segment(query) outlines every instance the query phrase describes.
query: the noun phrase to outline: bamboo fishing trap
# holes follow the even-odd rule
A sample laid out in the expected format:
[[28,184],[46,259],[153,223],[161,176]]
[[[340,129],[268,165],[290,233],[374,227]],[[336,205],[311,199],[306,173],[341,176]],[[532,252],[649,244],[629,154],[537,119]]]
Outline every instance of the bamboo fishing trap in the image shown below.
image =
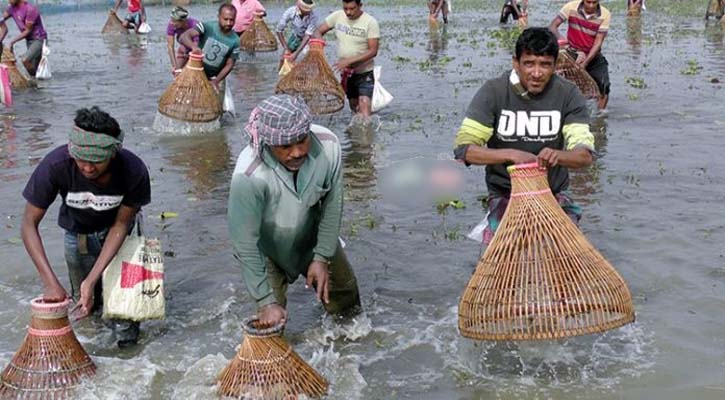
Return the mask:
[[33,86],[33,81],[27,77],[18,67],[16,63],[16,59],[12,51],[8,47],[4,47],[2,51],[1,62],[6,66],[10,81],[13,89],[26,89]]
[[627,16],[632,17],[640,17],[642,12],[642,9],[641,4],[637,4],[633,3],[628,5]]
[[249,52],[269,52],[276,51],[278,47],[277,40],[274,35],[264,21],[262,17],[254,17],[253,23],[248,29],[244,31],[240,37],[240,45],[242,50]]
[[328,382],[301,358],[282,337],[283,324],[267,329],[257,329],[257,317],[244,319],[243,324],[245,336],[237,354],[227,367],[223,370],[219,378],[219,394],[223,396],[231,396],[244,399],[259,399],[270,400],[295,399],[302,395],[313,398],[319,398],[327,392]]
[[512,185],[510,202],[491,243],[480,261],[461,298],[458,323],[460,333],[465,337],[480,340],[520,340],[553,339],[600,332],[619,327],[634,321],[635,316],[630,292],[625,282],[617,272],[588,241],[561,208],[549,188],[546,171],[540,170],[536,164],[521,164],[508,167]]
[[722,0],[710,0],[707,8],[705,18],[707,19],[710,17],[723,18],[725,14],[724,6]]
[[157,116],[154,122],[154,129],[161,131],[166,131],[168,127],[178,127],[180,122],[186,123],[184,128],[192,127],[191,132],[203,132],[218,129],[220,125],[219,120],[222,114],[222,105],[219,95],[207,78],[203,69],[203,55],[191,53],[188,62],[180,73],[159,99]]
[[71,327],[68,317],[69,300],[55,303],[46,303],[40,297],[31,301],[31,323],[24,341],[8,365],[2,373],[0,385],[0,398],[47,400],[72,398],[72,389],[77,386],[83,378],[93,376],[96,369],[95,365],[78,341]]
[[586,98],[597,99],[600,97],[600,92],[597,83],[585,69],[577,63],[568,50],[564,49],[560,49],[557,59],[555,70],[556,74],[570,81],[575,84]]
[[325,41],[320,39],[310,39],[309,44],[309,51],[305,58],[300,62],[287,74],[280,79],[276,87],[276,93],[283,93],[302,96],[313,113],[317,115],[337,112],[344,107],[345,95],[342,87],[325,58],[324,51]]
[[102,34],[113,33],[128,34],[128,30],[123,26],[122,22],[114,11],[110,11],[107,20],[102,29]]

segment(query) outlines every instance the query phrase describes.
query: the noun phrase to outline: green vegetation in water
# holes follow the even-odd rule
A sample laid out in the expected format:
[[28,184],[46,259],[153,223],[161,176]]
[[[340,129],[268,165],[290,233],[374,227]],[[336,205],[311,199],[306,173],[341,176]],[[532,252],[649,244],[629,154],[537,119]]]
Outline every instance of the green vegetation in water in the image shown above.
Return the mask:
[[399,63],[406,63],[410,61],[411,61],[411,59],[406,57],[399,56],[395,56],[394,58],[393,56],[393,61]]
[[643,78],[637,77],[627,77],[625,80],[626,83],[632,87],[638,89],[642,89],[647,87],[646,83],[645,83]]
[[423,61],[417,63],[418,67],[419,67],[420,71],[425,71],[429,70],[435,66],[439,66],[442,67],[446,65],[455,59],[455,57],[444,56],[434,60],[427,59]]
[[449,208],[457,209],[461,209],[465,208],[465,203],[458,199],[452,199],[443,199],[437,202],[436,207],[439,214],[444,214],[447,210]]
[[[498,44],[498,47],[508,49],[512,51],[514,50],[516,41],[521,33],[519,26],[515,26],[511,28],[505,28],[491,31],[489,34]],[[492,47],[488,43],[487,46]]]
[[627,96],[631,101],[635,101],[639,100],[640,97],[639,94],[633,93],[628,93]]
[[699,71],[703,69],[703,67],[699,65],[699,64],[697,60],[688,60],[687,62],[687,66],[685,69],[681,70],[681,74],[686,75],[695,75],[699,73]]

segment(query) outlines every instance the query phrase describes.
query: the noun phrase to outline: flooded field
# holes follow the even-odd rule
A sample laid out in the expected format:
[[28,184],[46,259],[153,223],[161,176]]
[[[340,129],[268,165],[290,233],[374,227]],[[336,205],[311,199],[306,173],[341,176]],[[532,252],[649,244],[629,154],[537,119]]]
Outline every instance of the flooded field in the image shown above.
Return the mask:
[[[571,193],[585,209],[580,228],[628,282],[635,301],[637,322],[609,333],[549,342],[501,343],[468,341],[457,334],[457,303],[479,257],[479,245],[464,236],[486,213],[479,199],[485,192],[483,168],[465,168],[451,161],[453,139],[468,104],[481,83],[510,69],[514,30],[498,25],[500,2],[455,0],[449,25],[429,29],[425,2],[410,0],[371,1],[364,8],[380,21],[382,40],[376,63],[383,66],[382,83],[396,98],[379,116],[379,128],[373,132],[345,131],[351,117],[348,109],[316,120],[336,132],[343,143],[346,191],[342,234],[359,282],[366,313],[347,326],[330,321],[301,281],[290,290],[290,320],[285,333],[295,349],[332,383],[328,399],[722,399],[725,395],[725,161],[725,38],[718,24],[704,22],[705,2],[651,0],[641,20],[627,21],[623,3],[603,3],[612,10],[612,25],[603,47],[609,61],[612,86],[608,112],[592,120],[599,155],[593,167],[573,174]],[[152,177],[152,203],[145,210],[149,234],[160,237],[166,250],[167,320],[144,323],[139,346],[118,351],[110,331],[95,317],[74,325],[77,335],[99,366],[97,377],[81,389],[81,399],[214,399],[216,376],[233,356],[242,337],[241,320],[254,312],[229,243],[226,220],[228,188],[234,163],[245,142],[240,129],[254,105],[274,92],[278,54],[244,55],[228,79],[236,98],[237,118],[225,118],[221,131],[203,136],[162,136],[151,130],[159,97],[171,80],[164,36],[169,7],[151,6],[147,11],[153,32],[146,37],[106,38],[99,35],[107,14],[105,7],[57,7],[42,16],[50,37],[53,80],[40,83],[40,89],[14,93],[14,108],[0,108],[0,252],[5,260],[0,275],[0,365],[5,366],[22,341],[29,318],[29,300],[41,293],[40,280],[20,241],[20,221],[24,205],[21,192],[35,165],[49,150],[65,142],[76,108],[98,105],[118,119],[126,133],[125,146],[146,161]],[[381,183],[404,167],[421,162],[451,166],[463,174],[465,185],[456,195],[466,206],[439,213],[434,202],[387,194]],[[67,285],[57,201],[40,227],[52,266]],[[529,24],[546,26],[564,3],[531,1]],[[191,6],[192,17],[213,19],[217,4]],[[266,2],[270,23],[277,20],[289,3]],[[325,15],[340,7],[337,1],[323,1],[318,9]],[[179,217],[160,219],[161,212],[176,212]],[[334,42],[326,50],[334,60]]]

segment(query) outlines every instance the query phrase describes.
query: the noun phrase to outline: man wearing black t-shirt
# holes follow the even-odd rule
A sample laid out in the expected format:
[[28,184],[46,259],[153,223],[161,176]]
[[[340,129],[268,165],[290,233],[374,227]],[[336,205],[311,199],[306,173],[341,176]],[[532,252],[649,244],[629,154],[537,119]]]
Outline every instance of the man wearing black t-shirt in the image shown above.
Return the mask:
[[505,166],[513,164],[538,162],[540,166],[548,167],[548,179],[552,191],[564,210],[576,224],[582,212],[564,192],[568,188],[569,178],[567,168],[579,168],[589,166],[593,161],[594,139],[589,129],[589,117],[584,98],[577,86],[553,74],[559,49],[555,35],[544,28],[528,28],[518,37],[512,70],[500,77],[487,81],[478,91],[467,109],[465,117],[455,139],[455,158],[469,164],[486,165],[486,182],[489,194],[488,225],[484,231],[484,244],[489,244],[508,204],[512,184]]
[[[39,225],[49,207],[60,193],[62,201],[58,221],[59,226],[65,230],[65,257],[69,272],[73,299],[77,300],[77,316],[84,317],[102,304],[100,279],[104,270],[119,250],[140,208],[150,202],[150,183],[148,171],[142,160],[128,150],[122,149],[123,134],[116,120],[98,108],[78,110],[69,134],[69,143],[58,147],[49,153],[36,168],[22,193],[27,202],[23,217],[21,232],[24,244],[40,275],[43,285],[43,298],[47,301],[61,301],[69,296],[60,283],[49,262],[38,229]],[[139,333],[139,324],[131,321],[114,321],[119,347],[135,344]]]

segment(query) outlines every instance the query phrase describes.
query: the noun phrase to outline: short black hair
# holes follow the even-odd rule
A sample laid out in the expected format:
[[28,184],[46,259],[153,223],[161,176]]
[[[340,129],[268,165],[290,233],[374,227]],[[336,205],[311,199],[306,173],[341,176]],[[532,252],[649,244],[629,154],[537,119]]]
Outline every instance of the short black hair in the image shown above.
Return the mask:
[[553,56],[556,61],[559,52],[559,48],[556,36],[547,28],[539,27],[532,27],[524,30],[518,37],[515,48],[515,56],[516,60],[520,60],[521,56],[525,53],[529,53],[536,56]]
[[230,3],[223,3],[219,6],[218,11],[218,15],[221,15],[222,11],[226,8],[227,8],[233,11],[236,16],[237,11],[235,7]]
[[361,0],[342,0],[344,4],[345,3],[348,3],[353,2],[353,1],[359,5],[361,4]]
[[84,108],[77,110],[74,122],[77,127],[86,131],[105,134],[116,138],[120,135],[121,131],[120,127],[117,121],[107,113],[96,106],[89,108]]

